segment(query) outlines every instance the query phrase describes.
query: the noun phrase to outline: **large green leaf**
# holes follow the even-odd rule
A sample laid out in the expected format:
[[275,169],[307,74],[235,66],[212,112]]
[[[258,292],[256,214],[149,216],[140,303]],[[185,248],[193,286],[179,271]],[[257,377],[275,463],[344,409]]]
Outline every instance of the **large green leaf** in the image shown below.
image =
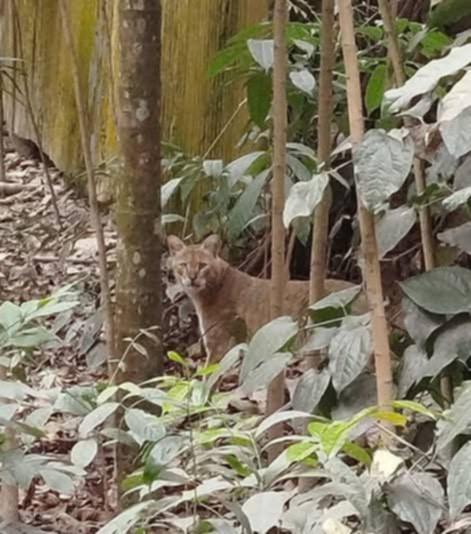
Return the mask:
[[441,267],[408,279],[400,284],[403,291],[408,297],[420,307],[430,312],[438,314],[455,314],[471,310],[471,271],[461,267],[455,266],[450,267]]
[[466,154],[470,151],[471,143],[471,131],[469,127],[471,119],[471,105],[468,105],[468,107],[451,120],[440,122],[440,132],[445,145],[449,152],[453,157],[458,158]]
[[242,382],[241,386],[244,392],[248,395],[260,389],[264,389],[270,384],[273,379],[286,369],[292,357],[292,353],[274,353],[269,359],[264,361],[249,373]]
[[451,246],[457,247],[462,251],[466,252],[467,254],[471,254],[471,221],[460,226],[446,230],[438,234],[437,235],[438,239],[443,242]]
[[468,381],[463,383],[454,403],[449,410],[445,411],[443,415],[443,419],[439,420],[437,426],[437,439],[436,444],[438,449],[443,449],[453,442],[456,437],[461,434],[466,434],[470,432],[471,418],[471,382]]
[[166,431],[164,426],[157,416],[136,408],[131,408],[126,411],[125,416],[125,421],[133,438],[140,445],[147,441],[152,442],[156,442],[165,436]]
[[293,409],[305,412],[312,413],[320,402],[330,382],[330,373],[325,369],[319,372],[313,369],[310,369],[303,374],[297,385],[293,395],[292,403]]
[[249,78],[247,85],[247,100],[250,117],[259,128],[264,128],[266,119],[271,107],[272,99],[272,82],[271,77],[264,73],[259,72]]
[[453,211],[464,204],[468,202],[471,197],[471,185],[455,192],[445,199],[443,202],[444,207],[449,211]]
[[72,463],[83,468],[87,467],[94,459],[98,451],[98,447],[96,439],[88,439],[86,440],[78,441],[74,446],[71,451],[71,457]]
[[449,466],[447,480],[447,491],[450,510],[450,516],[453,521],[457,519],[464,508],[471,503],[471,479],[470,475],[471,467],[471,443],[468,442],[455,454]]
[[281,519],[285,503],[292,494],[286,491],[266,491],[254,495],[245,502],[242,509],[249,520],[252,530],[260,534],[265,534],[274,527],[277,527]]
[[428,313],[419,307],[411,300],[408,297],[404,296],[402,302],[402,307],[404,314],[404,324],[408,333],[418,347],[423,349],[428,338],[445,320],[443,316]]
[[274,57],[274,41],[270,39],[249,39],[247,42],[247,46],[254,60],[267,72],[273,65]]
[[442,514],[442,508],[444,504],[444,491],[439,481],[430,474],[425,472],[421,473],[406,473],[395,480],[390,484],[388,494],[388,503],[395,514],[403,521],[411,523],[418,534],[429,534],[433,533]]
[[351,323],[347,318],[338,332],[333,338],[329,346],[329,370],[332,377],[332,381],[335,389],[339,393],[352,382],[365,368],[368,363],[372,353],[372,343],[369,328],[362,325],[358,325],[357,321]]
[[164,208],[167,204],[172,195],[176,192],[183,178],[173,178],[165,183],[161,188],[161,207]]
[[252,180],[238,199],[231,211],[229,213],[227,227],[228,225],[228,231],[229,239],[233,240],[237,238],[245,227],[247,223],[253,216],[253,212],[265,184],[270,173],[270,170],[265,170]]
[[414,153],[414,146],[410,136],[402,138],[402,133],[388,132],[378,129],[368,131],[360,144],[355,147],[353,153],[355,171],[360,195],[364,204],[369,210],[376,211],[383,206],[392,194],[398,191],[406,179],[411,169]]
[[428,358],[424,351],[420,349],[415,345],[411,345],[406,350],[402,358],[402,364],[399,379],[398,392],[399,398],[404,397],[412,386],[420,381],[426,374],[426,367],[428,363]]
[[290,317],[285,316],[277,318],[264,326],[256,332],[249,345],[248,351],[243,361],[240,374],[241,379],[243,382],[254,369],[264,362],[268,361],[273,355],[281,350],[298,332],[298,324]]
[[283,224],[288,228],[293,219],[300,217],[306,217],[312,214],[317,205],[322,199],[323,194],[329,182],[329,176],[326,172],[313,176],[311,180],[307,181],[299,182],[293,185],[290,190],[285,205],[283,215]]
[[316,86],[316,81],[313,75],[306,69],[302,69],[304,70],[290,72],[289,76],[292,83],[299,89],[308,95],[312,97]]
[[226,169],[229,175],[229,184],[232,188],[242,177],[246,175],[252,165],[262,156],[266,154],[264,151],[255,151],[244,155],[229,163],[226,167]]
[[406,108],[414,97],[432,91],[439,82],[441,78],[455,74],[471,62],[471,43],[463,46],[453,48],[445,57],[431,61],[421,68],[401,87],[386,91],[385,98],[390,105],[392,112],[400,111]]
[[369,79],[366,90],[365,101],[368,112],[371,113],[375,110],[380,107],[383,97],[386,85],[387,77],[387,70],[386,65],[382,63],[376,66]]
[[414,225],[416,221],[416,213],[414,208],[409,208],[406,206],[401,206],[395,209],[389,210],[382,216],[377,224],[376,229],[379,256],[382,258],[389,252],[395,248],[403,238],[407,235]]
[[119,406],[119,403],[115,402],[111,402],[100,405],[91,412],[84,418],[79,426],[79,432],[80,436],[85,437],[91,432],[98,426],[103,423],[106,419],[114,413]]
[[97,534],[124,534],[130,531],[130,529],[140,522],[143,518],[144,513],[153,507],[155,507],[155,502],[152,500],[148,500],[132,506],[126,509],[126,510],[119,514],[99,530]]

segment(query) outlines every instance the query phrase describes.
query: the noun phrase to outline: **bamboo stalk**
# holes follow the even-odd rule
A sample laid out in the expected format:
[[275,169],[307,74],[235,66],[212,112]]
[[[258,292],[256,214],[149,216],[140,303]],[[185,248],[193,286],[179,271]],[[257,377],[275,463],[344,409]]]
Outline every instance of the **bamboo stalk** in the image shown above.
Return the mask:
[[[374,220],[373,215],[364,207],[357,188],[359,224],[362,242],[362,249],[369,307],[372,315],[372,327],[378,403],[382,408],[389,408],[393,397],[393,387],[391,359],[381,280],[381,275]],[[358,58],[353,19],[353,10],[351,0],[344,0],[338,4],[342,47],[346,73],[348,108],[351,138],[353,145],[358,144],[362,140],[364,132],[364,122],[362,110],[362,98],[358,62]]]
[[[396,86],[403,85],[406,80],[401,51],[395,30],[394,19],[394,6],[389,6],[387,0],[378,0],[378,4],[383,21],[388,44],[388,53],[393,69]],[[435,259],[435,247],[433,235],[433,225],[430,210],[428,206],[422,206],[418,208],[421,242],[425,271],[429,271],[435,268],[436,264]],[[414,176],[417,195],[423,194],[426,186],[425,175],[422,162],[416,156],[413,166]],[[452,401],[453,387],[451,378],[444,376],[441,380],[441,393],[446,402],[450,403]],[[404,122],[406,126],[410,126],[410,121],[406,118]]]
[[[288,8],[286,0],[275,0],[273,21],[274,41],[273,98],[273,168],[272,191],[272,238],[271,255],[272,259],[270,311],[272,320],[283,314],[283,294],[286,281],[285,268],[285,232],[282,218],[284,206],[284,185],[286,169],[287,115],[286,83],[288,67],[288,59],[285,38],[285,29],[288,18]],[[284,373],[280,373],[271,383],[268,388],[266,414],[270,415],[282,407],[284,403]],[[273,460],[281,450],[279,446],[272,446],[268,451],[269,461]],[[272,440],[281,435],[282,429],[281,425],[275,425],[269,435]]]

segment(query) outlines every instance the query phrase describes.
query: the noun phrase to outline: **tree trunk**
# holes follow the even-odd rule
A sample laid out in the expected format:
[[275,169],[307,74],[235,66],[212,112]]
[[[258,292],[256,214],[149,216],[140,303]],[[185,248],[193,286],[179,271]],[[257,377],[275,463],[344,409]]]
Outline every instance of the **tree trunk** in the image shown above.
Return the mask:
[[[369,307],[372,315],[372,325],[377,387],[378,404],[384,408],[389,407],[393,397],[393,388],[391,362],[387,324],[386,322],[379,260],[373,215],[366,209],[358,194],[359,220],[362,244],[362,249]],[[362,100],[357,49],[355,39],[352,4],[351,0],[344,0],[338,4],[341,36],[343,55],[346,72],[348,107],[351,139],[353,144],[358,144],[363,139],[364,125],[362,107]]]
[[[120,75],[118,83],[118,108],[119,138],[124,161],[124,173],[118,178],[116,219],[120,240],[118,251],[118,266],[115,319],[115,353],[118,358],[126,355],[121,375],[122,379],[138,383],[158,375],[162,368],[161,344],[159,340],[160,332],[154,329],[152,336],[140,335],[139,349],[129,344],[129,338],[134,339],[142,329],[159,328],[161,319],[160,270],[161,237],[160,230],[160,50],[160,34],[161,18],[160,3],[153,0],[119,0]],[[141,345],[148,355],[144,357],[140,350]]]
[[[272,263],[271,286],[271,318],[275,319],[283,314],[283,294],[286,281],[285,260],[285,232],[282,219],[284,204],[284,186],[286,170],[287,114],[286,81],[288,66],[288,59],[285,38],[285,30],[288,17],[287,0],[275,0],[273,25],[274,29],[274,60],[273,83],[273,164],[272,195]],[[267,406],[267,414],[271,414],[284,405],[284,375],[281,374],[273,380],[268,389]],[[274,426],[269,438],[278,437],[281,432],[281,426]],[[270,447],[269,452],[269,459],[273,459],[279,452],[279,447]]]

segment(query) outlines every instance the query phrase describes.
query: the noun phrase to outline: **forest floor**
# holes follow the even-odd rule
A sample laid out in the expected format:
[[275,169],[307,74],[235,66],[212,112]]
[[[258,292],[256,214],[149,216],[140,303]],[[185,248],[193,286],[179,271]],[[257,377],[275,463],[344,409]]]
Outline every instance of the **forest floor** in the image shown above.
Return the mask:
[[[64,387],[78,384],[85,386],[106,380],[103,363],[105,356],[101,330],[102,324],[99,306],[99,285],[95,234],[91,226],[89,209],[86,200],[80,197],[73,188],[68,187],[57,170],[50,171],[61,220],[59,224],[42,165],[36,161],[26,159],[9,150],[5,157],[7,183],[19,190],[14,194],[0,195],[0,302],[9,300],[18,303],[33,299],[46,297],[59,288],[72,283],[78,291],[81,305],[49,325],[64,342],[59,349],[37,351],[28,363],[28,376],[33,386],[40,388]],[[105,510],[104,488],[109,486],[103,483],[102,470],[92,466],[72,497],[49,490],[40,480],[35,481],[28,492],[20,494],[21,516],[23,524],[40,528],[39,532],[72,532],[76,534],[92,534],[109,518],[111,510]],[[163,319],[164,343],[166,350],[182,351],[191,346],[193,353],[198,353],[199,346],[194,315],[187,301],[177,299],[174,303],[175,290],[167,280],[167,272],[164,268],[164,304]],[[76,418],[56,414],[45,426],[46,437],[35,444],[31,452],[50,455],[66,461],[76,440]],[[117,239],[110,214],[103,217],[109,272],[114,273],[116,261],[115,250]],[[111,479],[112,459],[107,457],[107,478]]]

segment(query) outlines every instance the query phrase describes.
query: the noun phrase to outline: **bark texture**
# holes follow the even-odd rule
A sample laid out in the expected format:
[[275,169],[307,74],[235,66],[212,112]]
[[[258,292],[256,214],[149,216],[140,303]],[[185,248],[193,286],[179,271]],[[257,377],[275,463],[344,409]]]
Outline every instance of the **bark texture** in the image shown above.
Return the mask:
[[[129,338],[135,339],[141,330],[159,327],[161,315],[160,258],[161,245],[160,222],[160,56],[160,39],[161,15],[160,2],[153,0],[119,0],[118,25],[120,46],[119,61],[120,75],[117,89],[118,99],[118,120],[119,140],[124,162],[123,172],[118,178],[116,216],[119,237],[115,321],[115,358],[123,358],[124,368],[120,373],[122,379],[139,383],[160,373],[162,365],[160,335],[158,330],[153,330],[153,336],[142,335],[135,346],[129,344]],[[146,357],[139,350],[141,346],[146,349]]]

